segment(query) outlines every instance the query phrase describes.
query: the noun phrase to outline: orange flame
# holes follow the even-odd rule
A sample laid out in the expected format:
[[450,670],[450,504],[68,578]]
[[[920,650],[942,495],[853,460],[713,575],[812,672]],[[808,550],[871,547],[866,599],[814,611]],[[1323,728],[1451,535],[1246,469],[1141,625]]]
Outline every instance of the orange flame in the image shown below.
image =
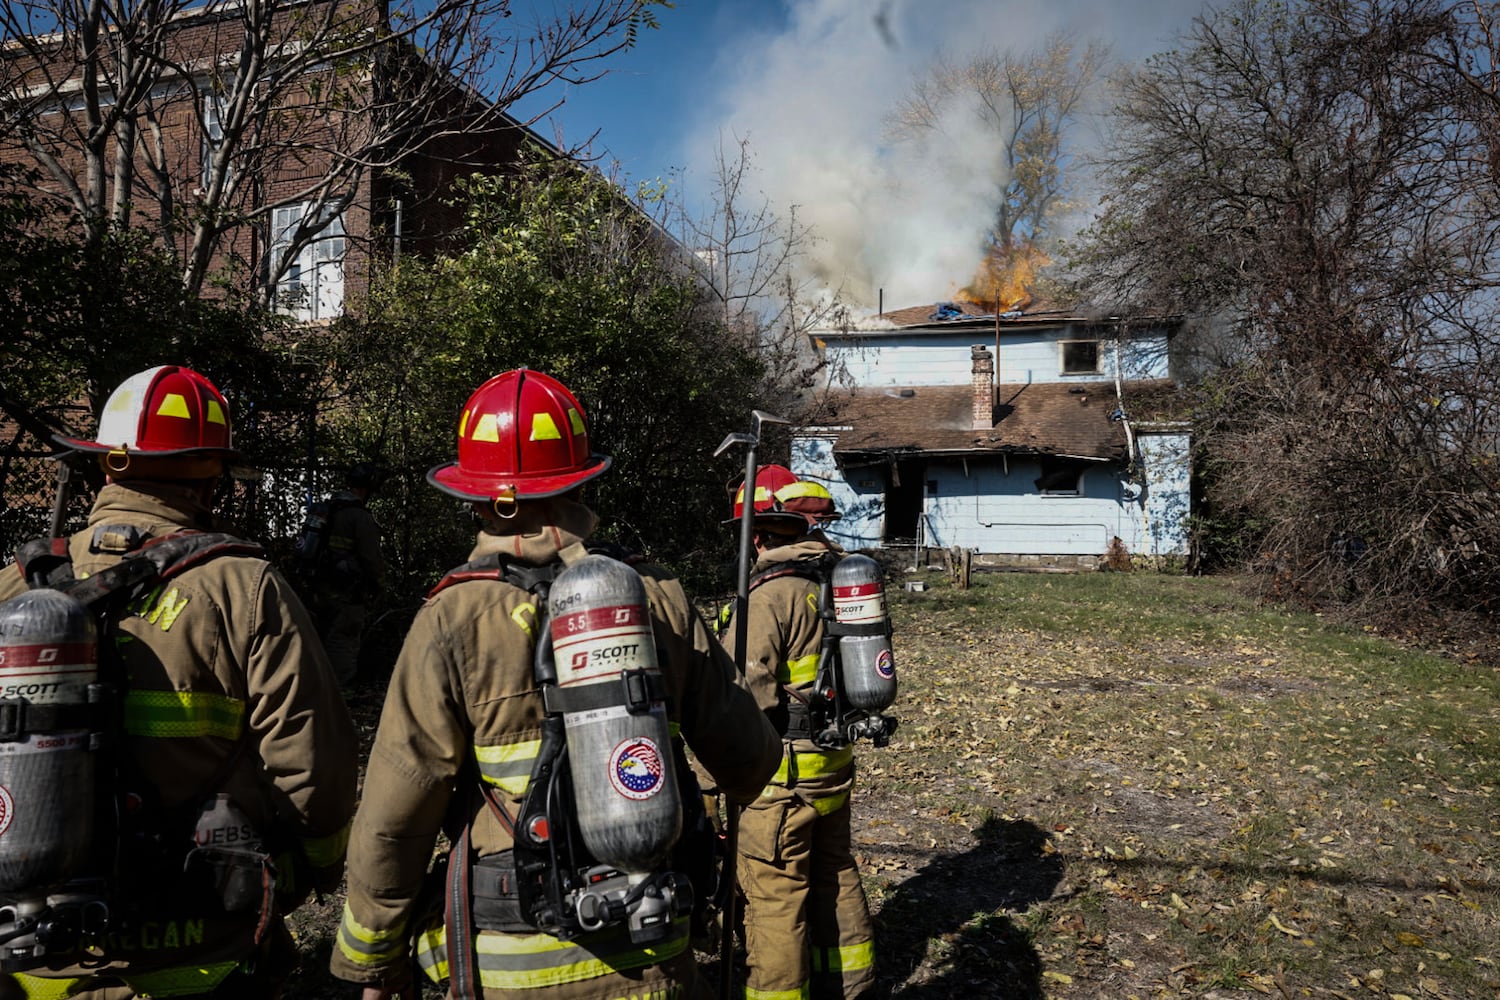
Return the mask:
[[1039,269],[1051,263],[1051,259],[1040,249],[1030,243],[1021,243],[1008,247],[994,247],[987,254],[970,284],[959,290],[956,297],[993,312],[998,313],[1024,308],[1034,299],[1029,289]]

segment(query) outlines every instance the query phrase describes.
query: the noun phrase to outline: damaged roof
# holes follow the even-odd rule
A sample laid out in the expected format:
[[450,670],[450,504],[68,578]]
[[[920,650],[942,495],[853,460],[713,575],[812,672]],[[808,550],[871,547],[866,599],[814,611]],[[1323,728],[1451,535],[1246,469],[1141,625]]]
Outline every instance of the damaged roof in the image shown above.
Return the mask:
[[[974,429],[973,388],[967,385],[862,388],[830,397],[831,413],[807,430],[835,428],[833,450],[839,455],[947,454],[971,457],[977,453],[1046,454],[1106,461],[1127,459],[1126,439],[1112,382],[1068,383],[1036,382],[998,386],[992,426]],[[1125,402],[1124,413],[1132,422],[1161,419],[1172,412],[1177,387],[1170,379],[1125,382],[1122,387]]]
[[1123,324],[1128,327],[1161,326],[1172,329],[1181,319],[1175,316],[1134,316],[1127,318],[1097,310],[1063,309],[1048,303],[1032,303],[1030,308],[998,312],[967,301],[957,300],[896,309],[865,317],[847,330],[817,330],[810,334],[817,339],[863,338],[875,334],[997,327],[1015,328],[1065,326],[1072,325],[1094,326]]

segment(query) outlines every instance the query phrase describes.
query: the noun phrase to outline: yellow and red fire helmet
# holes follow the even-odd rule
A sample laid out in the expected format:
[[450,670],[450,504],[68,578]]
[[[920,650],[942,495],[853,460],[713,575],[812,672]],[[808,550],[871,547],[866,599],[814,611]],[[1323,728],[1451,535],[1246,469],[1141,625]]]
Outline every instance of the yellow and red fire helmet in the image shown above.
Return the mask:
[[[775,491],[797,482],[796,476],[785,466],[777,465],[758,466],[755,483],[752,512],[756,515],[773,512],[775,505]],[[737,522],[742,518],[745,487],[743,481],[734,495],[732,517],[726,520],[726,524]]]
[[813,526],[840,519],[842,515],[837,510],[829,490],[821,484],[806,480],[798,480],[775,491],[774,495],[778,508],[785,512],[802,516]]

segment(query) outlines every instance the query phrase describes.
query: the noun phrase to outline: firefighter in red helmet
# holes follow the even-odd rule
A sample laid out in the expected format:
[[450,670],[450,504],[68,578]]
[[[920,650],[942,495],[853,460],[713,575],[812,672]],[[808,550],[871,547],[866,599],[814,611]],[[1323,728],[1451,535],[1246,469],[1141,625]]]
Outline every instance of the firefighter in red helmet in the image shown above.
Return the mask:
[[[364,998],[418,995],[408,981],[411,959],[434,981],[449,980],[449,996],[599,998],[691,995],[696,972],[685,914],[645,924],[645,896],[590,896],[551,832],[578,823],[580,806],[613,805],[626,809],[658,790],[663,766],[686,773],[678,746],[621,745],[605,782],[578,766],[572,715],[559,727],[555,703],[569,692],[545,681],[570,666],[551,652],[561,622],[587,629],[628,620],[642,623],[654,636],[659,679],[623,670],[640,681],[640,710],[663,708],[663,730],[679,734],[727,792],[743,800],[756,794],[777,765],[779,742],[676,580],[659,569],[589,542],[599,519],[581,500],[581,487],[609,469],[611,459],[592,450],[583,408],[565,385],[540,372],[522,369],[499,374],[476,389],[457,420],[457,460],[430,469],[429,483],[468,504],[483,521],[470,561],[443,577],[419,611],[396,663],[373,747],[351,839],[347,902],[330,965],[335,976],[364,985]],[[581,568],[601,561],[642,589],[640,603],[613,608],[613,615],[577,614],[571,596],[550,601]],[[440,831],[453,848],[431,873],[429,864]],[[558,778],[557,740],[567,744],[567,783]],[[590,711],[610,719],[630,714],[602,701]],[[621,640],[587,655],[617,654],[638,644]],[[442,905],[428,906],[424,883],[441,889]],[[595,866],[587,878],[612,883],[616,874]],[[553,857],[535,849],[539,842],[556,847]],[[683,889],[671,880],[640,883]]]
[[[45,589],[92,594],[88,607],[98,615],[97,671],[110,682],[122,733],[106,747],[109,763],[96,766],[99,797],[120,810],[103,828],[115,835],[98,844],[73,885],[101,885],[93,919],[108,910],[100,933],[49,941],[13,978],[22,995],[32,997],[272,997],[296,961],[296,948],[282,918],[312,892],[332,892],[340,882],[357,775],[357,743],[353,727],[311,620],[289,584],[253,544],[214,532],[211,498],[234,451],[229,404],[216,386],[194,370],[167,365],[140,372],[116,387],[103,409],[95,438],[57,437],[63,447],[95,456],[106,476],[84,529],[68,538],[24,546],[23,557],[0,572],[0,599],[12,607]],[[148,576],[146,552],[192,552]],[[234,840],[235,851],[211,861],[204,849],[213,839]],[[239,882],[249,893],[202,894],[208,885]],[[147,574],[101,597],[126,568]],[[14,968],[21,937],[7,932],[7,958]],[[48,799],[95,789],[52,787]]]
[[[783,741],[782,764],[757,798],[739,813],[736,868],[743,899],[748,974],[743,995],[750,1000],[778,1000],[785,997],[867,997],[874,988],[873,928],[851,848],[850,798],[854,782],[854,759],[851,747],[828,748],[814,741],[819,726],[808,710],[824,644],[824,623],[820,616],[820,590],[844,552],[820,528],[839,517],[827,488],[815,482],[800,480],[783,466],[763,466],[756,475],[752,528],[756,560],[751,569],[746,624],[731,618],[723,641],[727,649],[735,649],[737,629],[745,626],[746,683]],[[734,504],[737,522],[744,489]]]

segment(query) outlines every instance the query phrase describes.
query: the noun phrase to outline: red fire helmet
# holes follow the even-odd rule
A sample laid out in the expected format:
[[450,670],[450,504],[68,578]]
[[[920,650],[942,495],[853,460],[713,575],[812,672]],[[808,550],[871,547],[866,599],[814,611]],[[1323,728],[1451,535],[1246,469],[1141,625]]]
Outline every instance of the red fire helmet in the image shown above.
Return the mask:
[[[797,482],[796,476],[785,466],[777,465],[759,466],[756,476],[752,511],[759,521],[761,515],[769,515],[773,516],[777,513],[776,492]],[[738,522],[742,517],[745,488],[743,481],[734,496],[732,517],[723,523],[727,524]]]
[[426,479],[439,490],[464,500],[504,503],[559,495],[605,472],[611,464],[611,457],[591,452],[584,411],[574,396],[560,381],[542,373],[522,368],[495,375],[475,390],[464,407],[457,430],[457,461],[433,466]]
[[181,366],[158,366],[133,375],[115,389],[104,406],[95,441],[56,435],[58,443],[77,450],[123,457],[126,465],[131,454],[156,457],[219,454],[227,458],[235,457],[228,403],[217,387],[201,374]]

